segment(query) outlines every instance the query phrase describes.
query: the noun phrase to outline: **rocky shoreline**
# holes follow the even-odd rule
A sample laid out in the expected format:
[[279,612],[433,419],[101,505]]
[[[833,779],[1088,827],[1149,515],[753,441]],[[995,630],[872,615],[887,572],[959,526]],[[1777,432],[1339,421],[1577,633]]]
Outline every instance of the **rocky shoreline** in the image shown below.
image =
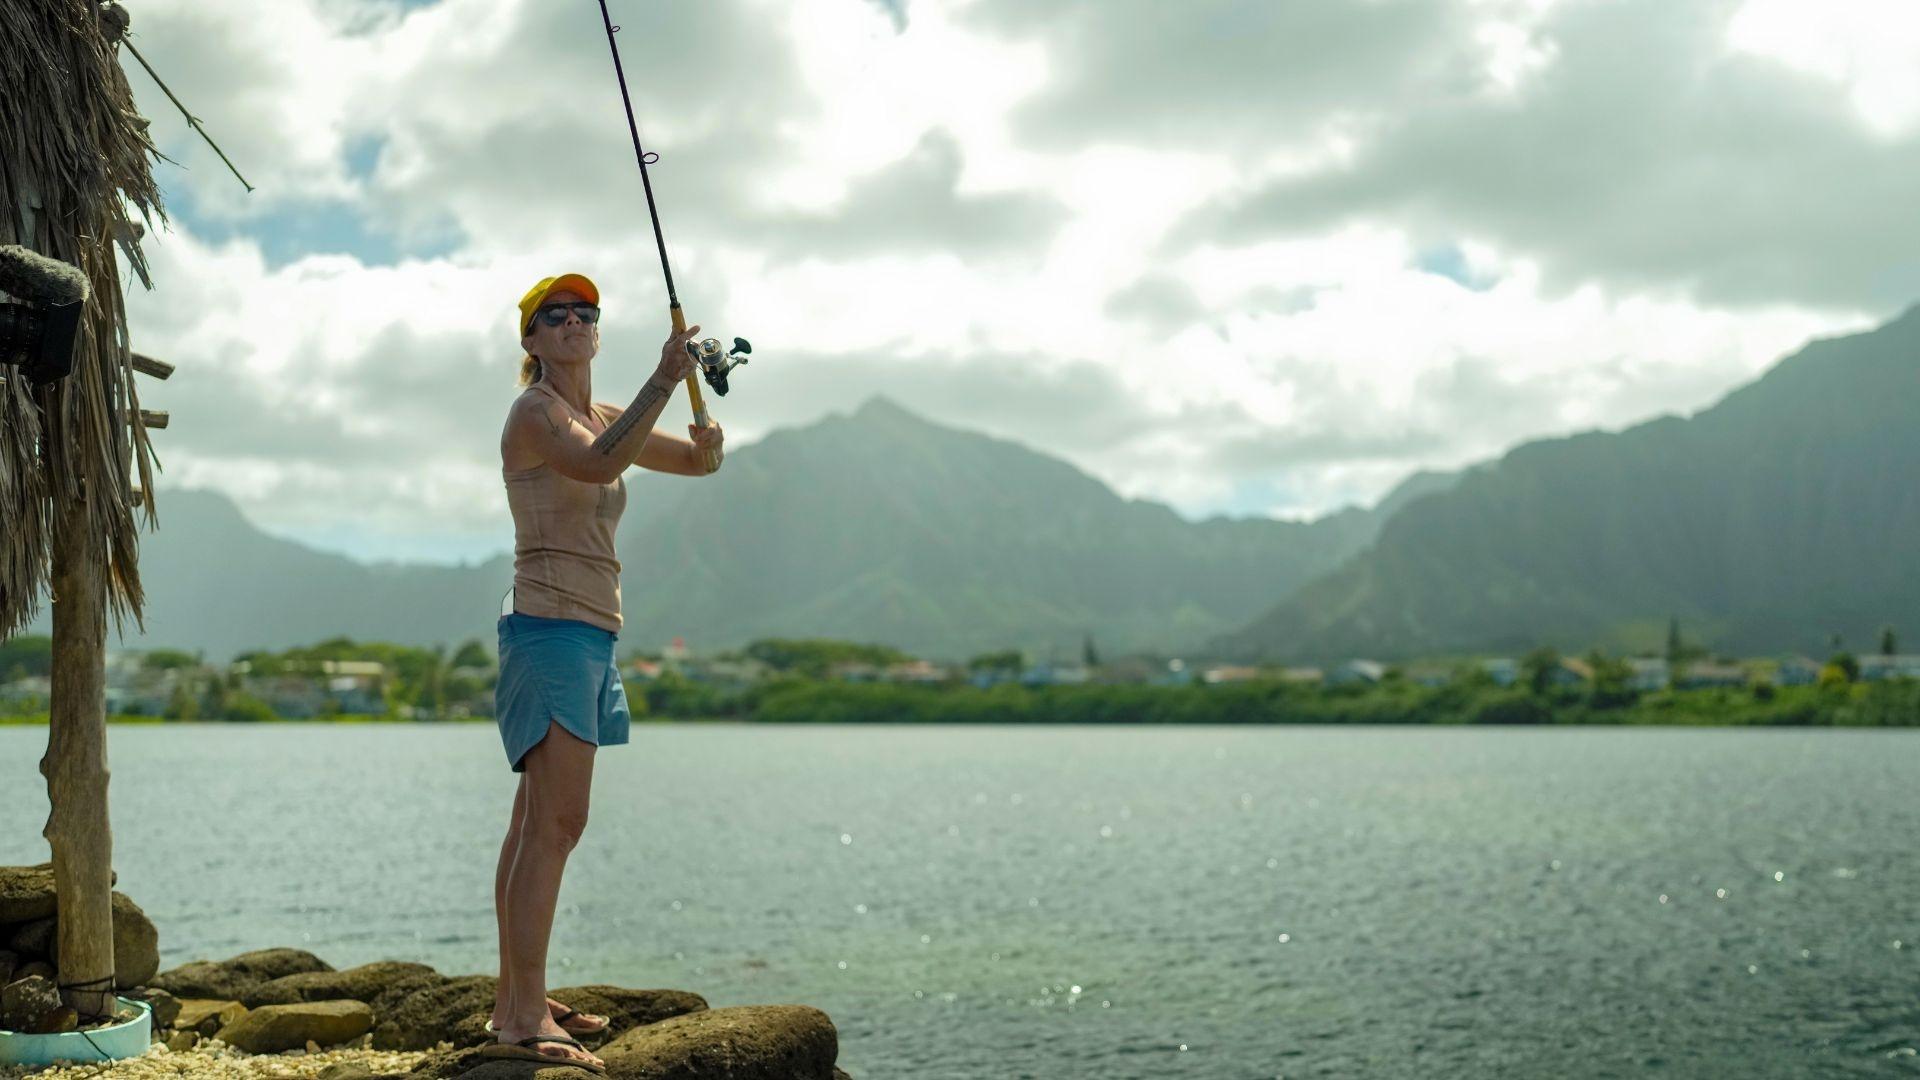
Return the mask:
[[[113,894],[116,982],[120,995],[146,1001],[153,1007],[153,1044],[148,1053],[113,1064],[42,1068],[0,1065],[0,1080],[107,1076],[312,1077],[318,1080],[519,1080],[566,1080],[597,1075],[569,1064],[480,1058],[497,985],[494,975],[444,975],[421,963],[387,959],[339,971],[309,951],[292,948],[263,948],[218,961],[195,961],[159,972],[157,931],[136,904],[117,891]],[[837,1065],[837,1030],[824,1012],[806,1005],[779,1004],[714,1008],[692,991],[593,984],[552,989],[549,996],[577,1010],[608,1016],[607,1029],[580,1041],[607,1063],[607,1075],[619,1080],[851,1080]],[[75,1030],[73,1011],[60,1005],[51,960],[56,934],[52,866],[0,867],[0,1029],[30,1033]]]

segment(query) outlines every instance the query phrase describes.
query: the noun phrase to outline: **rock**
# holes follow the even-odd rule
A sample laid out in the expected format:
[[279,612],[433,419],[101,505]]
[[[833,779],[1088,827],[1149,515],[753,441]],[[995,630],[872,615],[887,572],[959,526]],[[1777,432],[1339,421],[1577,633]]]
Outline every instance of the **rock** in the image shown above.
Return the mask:
[[488,1060],[458,1076],[463,1080],[598,1080],[603,1074],[560,1062],[557,1058],[554,1063],[547,1065],[525,1060]]
[[0,1028],[20,1032],[37,1033],[42,1031],[41,1025],[57,1010],[63,1008],[64,1004],[52,979],[40,975],[30,974],[0,988]]
[[371,1080],[374,1074],[362,1065],[352,1062],[337,1062],[326,1067],[317,1075],[316,1080]]
[[239,1000],[245,992],[262,983],[296,973],[333,971],[332,967],[310,952],[290,947],[249,951],[223,961],[194,961],[155,975],[146,982],[183,998],[204,998]]
[[181,1008],[181,1000],[164,990],[145,986],[136,986],[121,992],[122,996],[147,1002],[152,1009],[151,1024],[154,1029],[174,1027]]
[[[123,893],[111,892],[111,922],[114,941],[115,982],[117,989],[141,985],[154,976],[159,962],[157,930],[141,908]],[[9,949],[22,955],[53,959],[57,943],[57,918],[49,916],[15,925],[8,942]]]
[[43,960],[34,960],[24,964],[17,968],[14,974],[15,981],[30,977],[41,977],[51,981],[55,978],[56,972],[53,965]]
[[549,994],[563,1004],[581,1011],[608,1016],[610,1035],[617,1035],[632,1027],[651,1024],[673,1017],[707,1009],[709,1004],[701,995],[689,991],[669,989],[632,989],[606,984],[556,988]]
[[373,1012],[365,1002],[348,999],[265,1005],[255,1009],[219,1030],[215,1037],[231,1046],[249,1053],[274,1053],[303,1047],[309,1039],[325,1047],[347,1042],[369,1031],[373,1023]]
[[158,970],[159,957],[157,929],[141,908],[125,894],[114,890],[111,895],[114,948],[115,984],[118,989],[146,985]]
[[292,974],[258,984],[241,995],[239,999],[251,1008],[267,1005],[328,1000],[350,999],[371,1005],[388,987],[402,980],[420,981],[423,977],[441,978],[427,965],[412,962],[387,960],[373,962],[342,971],[317,971]]
[[377,1018],[372,1034],[374,1048],[384,1050],[430,1050],[443,1040],[458,1046],[478,1044],[492,1039],[476,1024],[467,1034],[457,1038],[455,1032],[463,1020],[477,1014],[483,1023],[491,1013],[497,990],[497,978],[487,975],[469,975],[416,986],[404,993],[395,992],[411,985],[402,981],[372,1004]]
[[[669,989],[632,989],[606,984],[591,984],[550,990],[550,997],[578,1011],[608,1016],[608,1029],[603,1035],[582,1037],[582,1042],[591,1048],[600,1045],[632,1027],[648,1024],[708,1008],[706,1000],[694,992]],[[483,1007],[454,1025],[446,1037],[457,1047],[480,1045],[495,1039],[483,1027],[491,1015],[492,1001],[490,996]]]
[[851,1076],[835,1065],[831,1075],[831,1080],[852,1080]]
[[[0,866],[0,924],[26,922],[54,915],[57,909],[54,874],[51,861],[27,866]],[[117,872],[110,872],[110,886],[117,882]]]
[[0,949],[0,987],[14,980],[14,972],[20,961],[18,955],[8,950]]
[[52,916],[57,908],[54,887],[54,878],[50,862],[36,866],[0,866],[0,923],[19,923]]
[[41,1018],[37,1026],[25,1030],[39,1034],[52,1034],[75,1031],[79,1027],[77,1011],[73,1007],[62,1005]]
[[173,1026],[179,1031],[192,1031],[202,1035],[210,1036],[225,1026],[245,1015],[248,1010],[240,1002],[227,1000],[187,998],[179,999],[177,1013]]
[[595,1052],[606,1062],[613,1080],[691,1080],[720,1077],[730,1080],[830,1080],[837,1055],[837,1030],[824,1012],[805,1005],[766,1005],[707,1009],[632,1028]]
[[169,1051],[184,1052],[192,1050],[199,1043],[200,1036],[198,1032],[190,1030],[181,1030],[173,1033],[165,1040]]
[[49,916],[17,924],[13,927],[6,943],[8,949],[21,957],[51,958],[54,952],[56,937],[56,918]]
[[[556,1062],[549,1064],[527,1060],[504,1060],[483,1058],[479,1054],[479,1046],[431,1053],[421,1059],[407,1076],[407,1080],[500,1080],[589,1080],[601,1075],[585,1069]],[[715,1076],[706,1080],[722,1080]]]
[[464,985],[471,984],[475,980],[487,980],[490,986],[492,981],[490,976],[462,976],[457,980],[432,972],[413,975],[402,975],[395,978],[380,989],[373,999],[368,1002],[373,1008],[377,1018],[383,1019],[400,1006],[401,1002],[421,991],[444,986],[457,981]]

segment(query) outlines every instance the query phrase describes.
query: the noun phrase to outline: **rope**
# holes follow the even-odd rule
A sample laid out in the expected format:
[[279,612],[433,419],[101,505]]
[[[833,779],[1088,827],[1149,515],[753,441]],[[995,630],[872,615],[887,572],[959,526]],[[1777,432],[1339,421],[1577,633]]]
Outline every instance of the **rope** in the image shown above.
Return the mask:
[[201,121],[193,115],[165,84],[151,66],[133,45],[130,40],[122,40],[125,46],[182,113],[191,127],[212,147],[229,169],[250,193],[254,190],[201,125]]
[[[58,990],[79,989],[85,992],[105,992],[111,996],[114,974],[110,974],[91,980],[55,983]],[[109,1054],[97,1045],[84,1029],[75,1029],[95,1050],[101,1060],[113,1060]],[[114,1008],[110,1005],[105,1013],[91,1013],[79,1015],[78,1020],[114,1019]]]

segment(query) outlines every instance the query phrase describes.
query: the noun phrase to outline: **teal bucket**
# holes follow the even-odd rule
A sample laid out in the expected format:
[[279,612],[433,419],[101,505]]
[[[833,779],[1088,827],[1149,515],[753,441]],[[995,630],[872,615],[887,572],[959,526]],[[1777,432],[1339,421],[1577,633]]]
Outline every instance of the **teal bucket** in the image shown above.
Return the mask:
[[136,1008],[135,1018],[117,1024],[89,1030],[46,1034],[21,1033],[0,1029],[0,1064],[43,1066],[61,1062],[94,1062],[135,1057],[145,1052],[151,1043],[151,1005],[144,1001],[117,996],[116,1001]]

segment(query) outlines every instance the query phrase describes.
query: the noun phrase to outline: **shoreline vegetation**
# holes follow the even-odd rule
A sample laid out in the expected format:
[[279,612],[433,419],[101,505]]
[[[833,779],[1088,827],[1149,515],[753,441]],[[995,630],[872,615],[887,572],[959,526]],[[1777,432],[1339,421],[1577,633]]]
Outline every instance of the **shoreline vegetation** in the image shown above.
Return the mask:
[[[1920,680],[1787,687],[1713,688],[1605,694],[1590,688],[1505,688],[1462,681],[1436,687],[1394,682],[1357,687],[1324,687],[1255,679],[1223,685],[1159,686],[921,686],[782,680],[731,691],[666,677],[643,684],[627,683],[634,722],[1037,724],[1463,725],[1920,727]],[[411,723],[425,721],[491,723],[491,716],[405,715],[389,712],[288,717],[256,713],[211,722],[272,723]],[[109,723],[167,725],[187,718],[110,713]],[[46,725],[46,712],[0,715],[0,725]]]
[[[1089,638],[1079,665],[1038,664],[1014,650],[982,654],[961,665],[941,666],[885,646],[824,639],[770,639],[708,657],[678,649],[662,654],[633,653],[619,663],[634,722],[1114,724],[1343,724],[1920,727],[1920,656],[1900,656],[1890,628],[1877,655],[1836,654],[1823,665],[1802,657],[1747,662],[1712,657],[1682,641],[1674,626],[1665,658],[1616,658],[1596,651],[1579,660],[1542,647],[1515,659],[1469,658],[1397,665],[1357,660],[1333,669],[1211,666],[1164,658],[1125,657],[1103,663]],[[497,663],[473,640],[453,650],[339,639],[280,652],[250,651],[227,665],[210,665],[197,655],[162,649],[109,657],[106,705],[112,723],[166,723],[178,721],[372,723],[490,720]],[[50,640],[24,636],[0,644],[0,725],[47,724],[51,662]]]

